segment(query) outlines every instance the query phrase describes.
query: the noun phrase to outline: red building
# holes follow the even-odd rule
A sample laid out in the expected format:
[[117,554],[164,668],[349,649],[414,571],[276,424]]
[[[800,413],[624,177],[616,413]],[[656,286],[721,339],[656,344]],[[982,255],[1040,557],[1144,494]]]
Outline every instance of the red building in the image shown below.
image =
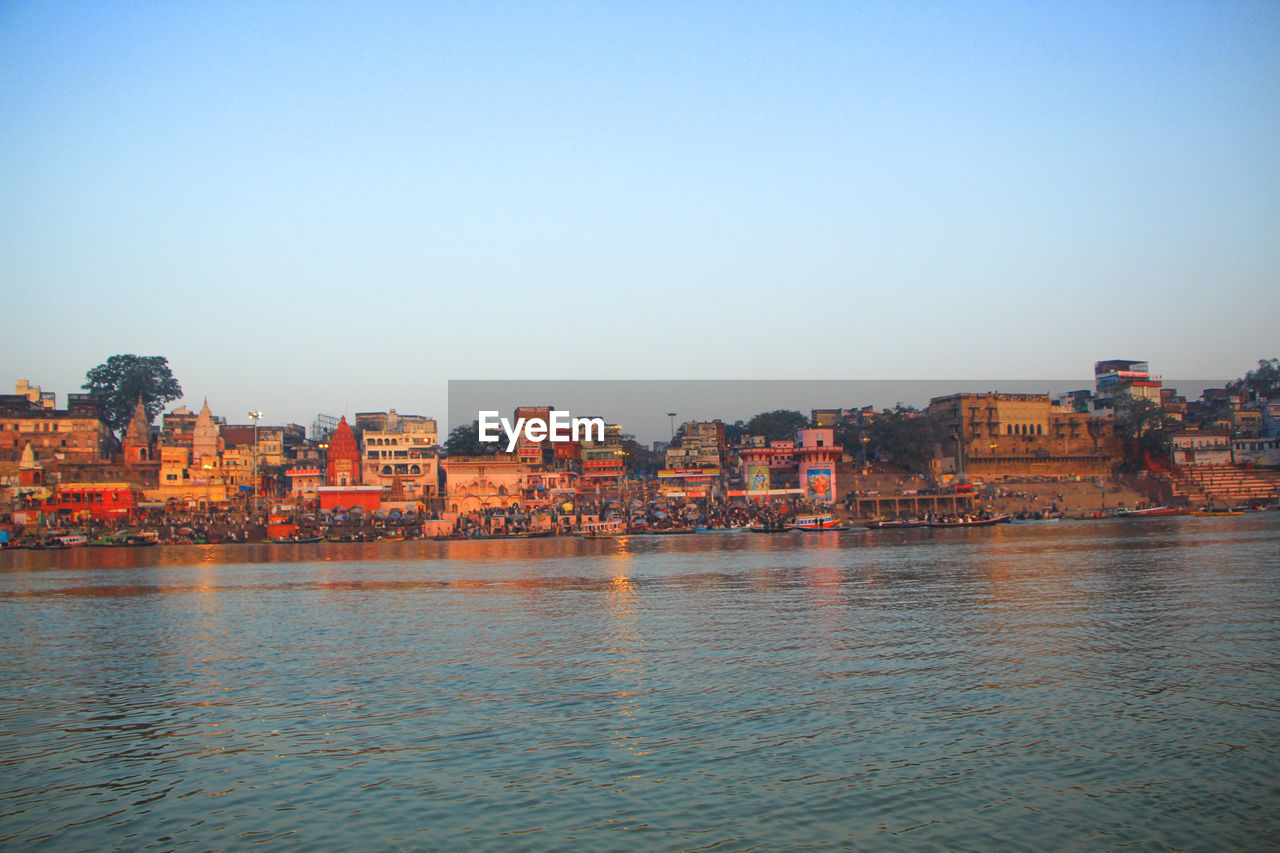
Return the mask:
[[319,503],[321,512],[336,512],[349,511],[357,506],[369,514],[375,512],[382,507],[382,486],[322,486],[318,488]]
[[57,485],[52,496],[46,500],[42,509],[49,515],[69,520],[108,520],[129,519],[134,515],[142,498],[142,491],[130,483],[115,482],[111,483],[70,483]]
[[326,482],[328,486],[361,486],[361,455],[354,436],[344,415],[330,438],[327,454]]

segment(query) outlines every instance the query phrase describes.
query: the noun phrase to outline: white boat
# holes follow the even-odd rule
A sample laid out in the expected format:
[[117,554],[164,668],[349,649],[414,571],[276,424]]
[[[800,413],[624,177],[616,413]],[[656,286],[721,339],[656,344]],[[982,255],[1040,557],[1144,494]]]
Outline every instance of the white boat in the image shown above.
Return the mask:
[[623,519],[611,519],[606,521],[589,522],[583,523],[577,535],[583,538],[593,539],[598,538],[611,538],[627,534],[627,522]]
[[87,535],[80,533],[51,534],[46,540],[46,547],[58,548],[84,546],[89,542]]
[[848,530],[848,525],[837,522],[830,513],[824,514],[801,515],[796,517],[795,521],[788,525],[788,529],[794,530],[807,531]]

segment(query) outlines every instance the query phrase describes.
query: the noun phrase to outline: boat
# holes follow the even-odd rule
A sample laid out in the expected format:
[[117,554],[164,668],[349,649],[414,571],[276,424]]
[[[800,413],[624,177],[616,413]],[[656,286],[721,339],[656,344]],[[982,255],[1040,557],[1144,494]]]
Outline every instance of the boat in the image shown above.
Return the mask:
[[577,534],[582,538],[590,539],[605,538],[613,538],[619,536],[626,535],[627,531],[626,521],[622,519],[611,519],[606,521],[588,522],[583,524]]
[[88,546],[97,547],[127,547],[150,546],[158,544],[157,539],[139,534],[110,534],[89,542]]
[[1187,515],[1192,511],[1185,507],[1178,507],[1159,506],[1142,509],[1128,510],[1117,510],[1116,517],[1133,518],[1162,517]]
[[848,530],[849,526],[835,520],[833,516],[829,514],[823,514],[801,515],[797,516],[794,522],[787,526],[787,529],[803,531],[833,531]]
[[1011,516],[1006,514],[994,516],[989,518],[978,518],[962,517],[951,519],[943,519],[929,522],[928,527],[933,528],[948,528],[967,527],[990,526],[1003,523],[1007,523],[1011,520]]
[[650,529],[642,531],[647,535],[668,535],[691,534],[699,532],[696,528],[690,527],[673,527],[662,529]]
[[1014,524],[1034,524],[1055,523],[1061,521],[1063,513],[1050,513],[1048,514],[1038,514],[1027,516],[1014,516],[1009,519],[1009,523]]
[[1192,515],[1199,517],[1237,516],[1242,515],[1244,510],[1201,510],[1193,511]]
[[899,529],[923,527],[928,526],[927,520],[913,519],[885,519],[867,522],[865,526],[869,529]]
[[790,528],[779,522],[777,523],[771,523],[760,525],[752,525],[745,529],[752,533],[757,533],[766,534],[787,532]]
[[82,546],[87,545],[89,541],[87,536],[81,533],[65,533],[61,534],[52,534],[47,537],[45,541],[45,547],[52,548],[62,548]]

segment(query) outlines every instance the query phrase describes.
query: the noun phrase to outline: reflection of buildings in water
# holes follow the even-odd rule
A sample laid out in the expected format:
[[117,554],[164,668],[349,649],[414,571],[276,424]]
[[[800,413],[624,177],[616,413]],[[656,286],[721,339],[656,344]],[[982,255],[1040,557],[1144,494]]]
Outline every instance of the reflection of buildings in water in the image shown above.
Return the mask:
[[630,731],[638,725],[637,717],[641,699],[646,691],[643,685],[645,666],[642,654],[643,640],[639,624],[637,587],[626,572],[633,556],[624,543],[620,543],[619,550],[608,558],[607,566],[610,581],[605,593],[605,605],[609,620],[604,646],[608,649],[610,675],[617,686],[613,693],[615,711],[619,718],[614,729],[613,744],[635,754],[646,754],[639,737]]
[[824,637],[828,638],[830,645],[834,648],[840,645],[840,637],[846,627],[847,591],[842,570],[834,566],[802,568],[801,574],[805,588],[809,593],[809,600],[814,613],[813,625]]

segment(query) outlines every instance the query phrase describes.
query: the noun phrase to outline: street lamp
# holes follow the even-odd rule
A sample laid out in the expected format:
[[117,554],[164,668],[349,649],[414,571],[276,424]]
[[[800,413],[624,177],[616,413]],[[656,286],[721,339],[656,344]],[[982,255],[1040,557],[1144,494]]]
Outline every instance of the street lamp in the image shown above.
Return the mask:
[[252,477],[254,501],[254,510],[256,515],[259,508],[258,493],[259,488],[258,481],[258,423],[263,414],[261,411],[250,411],[247,416],[253,421],[254,427],[253,460],[252,472]]

